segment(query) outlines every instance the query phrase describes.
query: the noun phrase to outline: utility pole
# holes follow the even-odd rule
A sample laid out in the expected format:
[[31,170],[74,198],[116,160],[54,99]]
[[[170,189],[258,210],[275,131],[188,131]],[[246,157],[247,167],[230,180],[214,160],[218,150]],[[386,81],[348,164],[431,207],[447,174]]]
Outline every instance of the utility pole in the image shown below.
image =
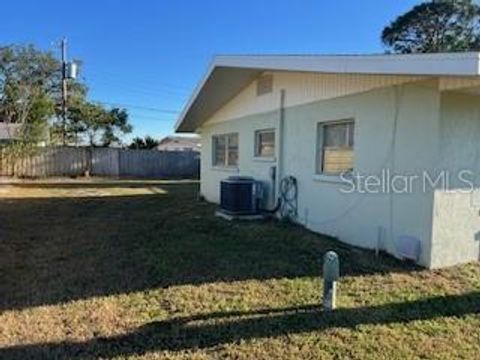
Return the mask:
[[67,129],[66,130],[67,124],[67,118],[66,120],[67,114],[67,40],[65,36],[61,42],[61,50],[62,72],[62,137],[64,147],[67,141],[66,135]]

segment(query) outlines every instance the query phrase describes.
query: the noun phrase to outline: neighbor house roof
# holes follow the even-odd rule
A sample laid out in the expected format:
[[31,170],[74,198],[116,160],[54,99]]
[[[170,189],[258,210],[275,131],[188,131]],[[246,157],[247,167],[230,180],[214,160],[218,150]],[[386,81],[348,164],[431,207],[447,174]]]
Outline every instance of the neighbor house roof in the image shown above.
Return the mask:
[[200,151],[200,137],[184,136],[168,136],[160,140],[158,147],[157,145],[157,150],[178,150],[183,151],[187,149],[194,151]]
[[327,73],[393,75],[450,76],[480,76],[480,52],[469,52],[467,53],[407,54],[383,55],[252,55],[216,56],[210,66],[206,74],[193,93],[176,123],[176,132],[191,132],[196,130],[202,122],[206,120],[264,71],[285,71]]

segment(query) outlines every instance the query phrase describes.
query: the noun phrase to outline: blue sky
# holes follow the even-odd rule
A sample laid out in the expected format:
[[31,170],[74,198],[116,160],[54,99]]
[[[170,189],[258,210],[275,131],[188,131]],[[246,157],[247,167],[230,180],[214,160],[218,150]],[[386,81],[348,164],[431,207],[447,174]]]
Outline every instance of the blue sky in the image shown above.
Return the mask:
[[2,3],[2,20],[0,24],[0,44],[31,43],[43,49],[57,50],[53,44],[64,36],[69,37],[69,57],[81,59],[84,63],[81,75],[89,86],[91,99],[108,103],[128,105],[134,132],[129,138],[149,134],[155,137],[161,137],[172,133],[177,111],[180,111],[215,54],[246,53],[373,53],[384,52],[379,39],[382,28],[397,16],[420,1],[406,0],[397,1],[387,0],[210,0],[135,0],[57,1],[49,0],[35,1],[15,0]]

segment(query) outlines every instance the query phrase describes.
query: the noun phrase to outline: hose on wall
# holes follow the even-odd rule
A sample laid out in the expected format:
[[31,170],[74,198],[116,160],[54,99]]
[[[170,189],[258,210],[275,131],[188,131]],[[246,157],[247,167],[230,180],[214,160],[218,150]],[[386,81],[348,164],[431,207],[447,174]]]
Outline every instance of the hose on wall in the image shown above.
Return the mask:
[[298,190],[297,179],[292,176],[287,176],[282,179],[280,185],[280,193],[281,205],[279,211],[282,219],[292,220],[296,218],[298,213]]
[[280,192],[277,202],[276,206],[272,209],[262,209],[261,212],[269,214],[275,214],[279,212],[281,219],[292,220],[297,219],[298,209],[298,190],[297,179],[292,176],[287,176],[282,179],[279,186]]

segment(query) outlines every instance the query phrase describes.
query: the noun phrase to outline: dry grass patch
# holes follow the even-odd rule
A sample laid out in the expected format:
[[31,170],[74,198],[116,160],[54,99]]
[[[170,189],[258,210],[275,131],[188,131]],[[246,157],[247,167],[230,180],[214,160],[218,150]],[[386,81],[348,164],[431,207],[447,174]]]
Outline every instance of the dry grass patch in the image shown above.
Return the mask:
[[[195,201],[197,183],[91,182],[59,182],[13,185],[0,195],[1,240],[0,249],[0,359],[52,358],[65,359],[111,358],[116,359],[207,359],[215,358],[260,359],[290,358],[335,359],[476,358],[480,351],[480,267],[478,263],[437,271],[429,271],[402,264],[387,256],[376,257],[370,252],[355,249],[297,227],[273,222],[255,223],[228,223],[213,217],[213,205]],[[321,255],[332,248],[341,255],[343,278],[339,288],[339,311],[325,314],[319,307],[321,288]]]

